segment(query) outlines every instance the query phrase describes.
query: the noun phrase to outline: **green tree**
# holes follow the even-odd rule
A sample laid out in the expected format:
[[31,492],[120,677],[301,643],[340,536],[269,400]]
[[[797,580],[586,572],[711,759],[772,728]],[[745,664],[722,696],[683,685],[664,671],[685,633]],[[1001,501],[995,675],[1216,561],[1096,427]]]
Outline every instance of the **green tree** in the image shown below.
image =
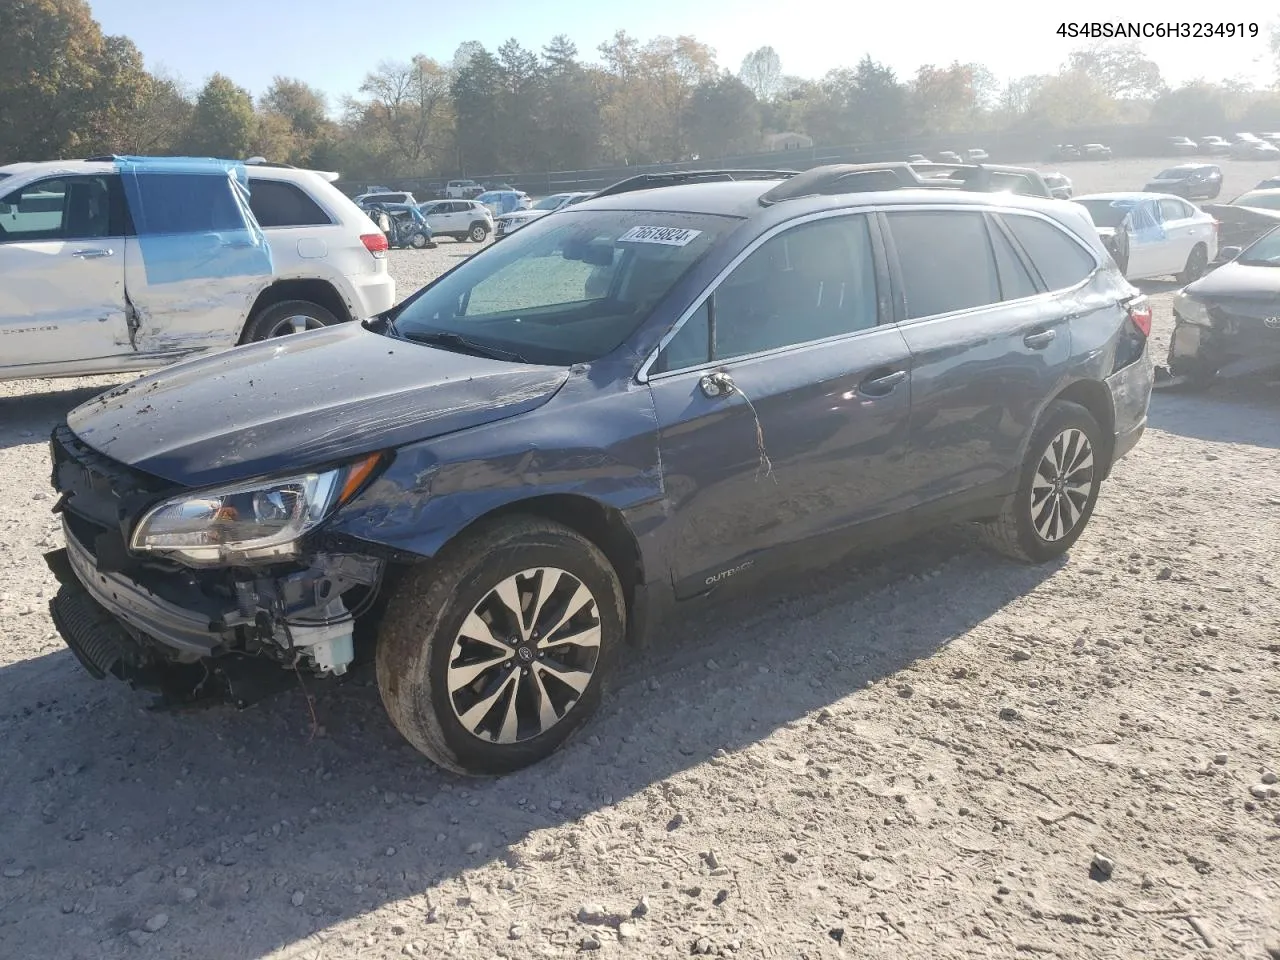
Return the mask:
[[118,149],[126,153],[138,155],[158,155],[177,152],[184,147],[183,139],[190,124],[193,105],[186,89],[179,79],[161,74],[146,75],[142,93],[127,116],[123,118],[123,130],[117,139]]
[[867,54],[859,63],[853,75],[853,86],[849,104],[855,129],[861,134],[854,139],[865,141],[900,139],[907,131],[908,91],[898,80],[893,70],[875,61]]
[[1031,97],[1027,114],[1027,119],[1042,128],[1061,129],[1109,123],[1116,115],[1116,103],[1095,79],[1085,71],[1068,69],[1046,79]]
[[717,78],[702,81],[692,92],[686,111],[689,148],[701,158],[722,157],[758,149],[760,136],[760,116],[755,95],[743,81],[725,71]]
[[577,48],[567,36],[557,35],[542,51],[545,74],[545,91],[542,118],[542,129],[547,166],[554,169],[570,169],[587,167],[598,161],[601,135],[599,79],[598,71],[589,70],[579,62]]
[[503,90],[502,66],[490,52],[483,48],[470,56],[466,66],[456,72],[452,81],[451,92],[456,118],[457,167],[462,172],[484,173],[498,170],[501,165],[501,101]]
[[147,78],[135,46],[123,37],[104,37],[85,0],[3,0],[0,24],[0,147],[5,159],[47,159],[117,148],[126,136],[130,116],[144,97]]
[[1223,127],[1230,118],[1232,97],[1222,86],[1201,81],[1196,81],[1164,93],[1152,105],[1151,120],[1163,124],[1174,124],[1187,127],[1193,137],[1210,133]]
[[197,97],[186,136],[186,149],[189,154],[242,160],[250,156],[257,132],[257,120],[251,95],[222,74],[216,72],[207,82]]

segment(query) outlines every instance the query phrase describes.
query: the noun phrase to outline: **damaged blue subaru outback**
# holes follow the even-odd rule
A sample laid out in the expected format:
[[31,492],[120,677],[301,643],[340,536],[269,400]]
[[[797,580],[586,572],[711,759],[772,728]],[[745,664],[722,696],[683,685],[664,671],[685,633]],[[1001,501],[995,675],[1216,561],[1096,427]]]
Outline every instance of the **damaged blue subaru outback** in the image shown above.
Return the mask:
[[777,570],[945,523],[977,523],[994,549],[1023,562],[1045,562],[1066,552],[1086,528],[1104,479],[1144,432],[1152,383],[1149,305],[1112,262],[1084,211],[1075,205],[887,164],[786,171],[717,171],[633,178],[537,223],[456,266],[382,316],[178,363],[76,407],[51,436],[52,475],[67,546],[46,556],[61,585],[50,606],[58,629],[85,668],[181,702],[215,695],[243,705],[301,674],[331,678],[370,658],[389,718],[412,745],[443,768],[479,775],[513,771],[548,756],[591,716],[620,654],[683,604]]

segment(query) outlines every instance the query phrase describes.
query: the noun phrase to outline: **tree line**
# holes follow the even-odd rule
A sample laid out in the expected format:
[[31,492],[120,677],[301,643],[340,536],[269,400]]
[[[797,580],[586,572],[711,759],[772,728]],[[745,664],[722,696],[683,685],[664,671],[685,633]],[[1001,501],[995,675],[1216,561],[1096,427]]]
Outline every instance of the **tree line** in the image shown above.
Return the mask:
[[[819,147],[1004,130],[1044,133],[1116,123],[1175,123],[1193,137],[1280,119],[1280,89],[1257,90],[1238,83],[1200,81],[1172,88],[1136,44],[1097,45],[1072,51],[1058,71],[1000,82],[980,63],[925,65],[906,78],[869,56],[816,80],[790,75],[771,46],[760,47],[733,72],[718,64],[713,48],[691,36],[638,39],[621,30],[597,49],[598,61],[589,62],[563,34],[536,51],[511,38],[492,52],[479,42],[463,43],[447,63],[420,54],[407,62],[383,61],[368,73],[358,90],[334,103],[321,91],[297,79],[278,77],[259,98],[219,72],[193,90],[179,77],[148,71],[136,46],[127,37],[103,35],[85,0],[2,0],[6,14],[0,37],[0,162],[113,153],[254,156],[336,171],[353,180],[584,169],[762,152],[770,135],[793,134],[811,138]],[[1280,77],[1280,26],[1271,43]]]

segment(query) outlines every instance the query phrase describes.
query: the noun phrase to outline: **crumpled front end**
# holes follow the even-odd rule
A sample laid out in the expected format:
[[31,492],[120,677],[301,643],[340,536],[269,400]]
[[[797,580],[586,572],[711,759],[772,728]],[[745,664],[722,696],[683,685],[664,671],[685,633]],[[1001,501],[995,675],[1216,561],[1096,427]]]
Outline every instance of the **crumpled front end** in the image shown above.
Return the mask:
[[174,490],[167,482],[128,468],[90,449],[64,425],[52,437],[53,485],[60,495],[55,510],[61,514],[66,547],[45,556],[61,587],[49,604],[53,620],[65,642],[93,677],[111,676],[178,702],[221,696],[244,707],[272,691],[297,682],[299,672],[322,677],[342,676],[355,659],[354,629],[357,618],[375,602],[385,568],[383,559],[354,553],[313,551],[261,565],[196,569],[162,558],[140,558],[128,549],[128,533],[146,508]]

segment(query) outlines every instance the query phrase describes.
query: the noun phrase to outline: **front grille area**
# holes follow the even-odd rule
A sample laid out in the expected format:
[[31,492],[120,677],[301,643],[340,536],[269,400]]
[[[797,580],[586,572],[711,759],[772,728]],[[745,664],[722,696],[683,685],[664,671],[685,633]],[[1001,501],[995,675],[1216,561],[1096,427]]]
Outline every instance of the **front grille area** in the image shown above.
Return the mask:
[[52,466],[51,484],[62,497],[60,505],[76,528],[76,534],[106,569],[123,569],[128,562],[125,537],[133,515],[173,485],[119,463],[89,447],[64,423],[55,428],[50,443]]

